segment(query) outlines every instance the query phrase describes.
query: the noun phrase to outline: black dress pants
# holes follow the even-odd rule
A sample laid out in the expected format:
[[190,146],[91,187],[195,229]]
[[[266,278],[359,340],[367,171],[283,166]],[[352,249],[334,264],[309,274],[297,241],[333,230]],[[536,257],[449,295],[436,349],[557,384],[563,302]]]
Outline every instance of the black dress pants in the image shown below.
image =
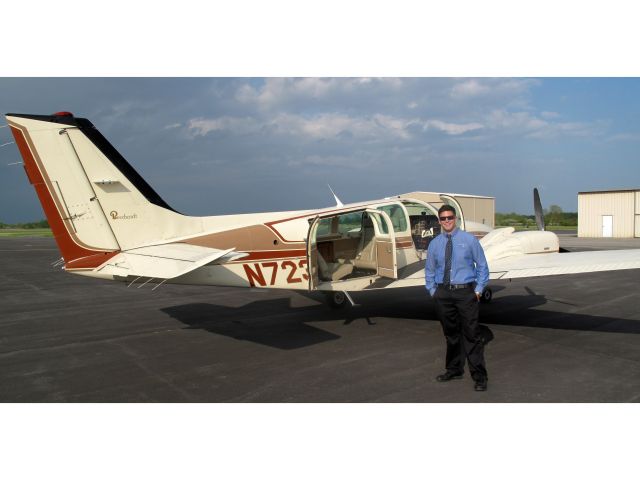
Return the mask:
[[446,370],[454,374],[464,373],[465,359],[469,362],[469,368],[472,378],[477,381],[487,379],[487,374],[484,357],[484,343],[480,333],[478,320],[479,306],[473,287],[455,290],[439,287],[434,296],[437,316],[441,323],[447,346],[446,359]]

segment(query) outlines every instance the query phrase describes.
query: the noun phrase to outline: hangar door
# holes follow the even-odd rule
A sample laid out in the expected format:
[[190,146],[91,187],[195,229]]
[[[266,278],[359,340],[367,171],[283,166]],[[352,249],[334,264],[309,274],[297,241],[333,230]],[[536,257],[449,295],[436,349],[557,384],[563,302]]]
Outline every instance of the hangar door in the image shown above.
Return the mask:
[[613,216],[609,215],[603,215],[602,218],[602,237],[608,238],[613,236]]

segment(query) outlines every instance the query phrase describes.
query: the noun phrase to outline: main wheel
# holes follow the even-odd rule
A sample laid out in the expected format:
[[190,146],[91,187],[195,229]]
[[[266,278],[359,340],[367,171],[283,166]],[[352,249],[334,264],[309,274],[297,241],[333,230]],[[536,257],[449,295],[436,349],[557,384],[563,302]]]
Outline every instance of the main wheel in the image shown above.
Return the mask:
[[331,292],[328,292],[326,295],[327,302],[330,307],[336,309],[340,309],[345,307],[349,303],[347,297],[344,292],[340,291],[335,291]]
[[491,302],[492,298],[492,290],[489,288],[485,288],[481,295],[480,300],[481,303],[487,303]]

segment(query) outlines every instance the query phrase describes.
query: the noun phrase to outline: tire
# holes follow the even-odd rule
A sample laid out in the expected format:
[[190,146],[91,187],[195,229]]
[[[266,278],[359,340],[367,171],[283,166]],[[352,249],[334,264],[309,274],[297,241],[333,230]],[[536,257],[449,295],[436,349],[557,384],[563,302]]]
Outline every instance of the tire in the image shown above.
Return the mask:
[[326,294],[327,303],[331,308],[336,309],[341,309],[345,307],[349,304],[347,297],[344,292],[340,291],[333,291]]
[[480,300],[481,303],[490,303],[492,299],[492,290],[489,288],[485,288],[481,295]]

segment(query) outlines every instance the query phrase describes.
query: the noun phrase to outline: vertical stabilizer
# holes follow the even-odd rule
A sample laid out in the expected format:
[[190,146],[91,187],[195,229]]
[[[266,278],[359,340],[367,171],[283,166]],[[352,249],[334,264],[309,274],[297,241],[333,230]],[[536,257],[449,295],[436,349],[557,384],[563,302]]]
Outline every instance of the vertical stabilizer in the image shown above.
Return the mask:
[[195,233],[201,229],[200,219],[184,216],[172,210],[88,120],[77,118],[65,111],[50,116],[15,114],[6,114],[8,121],[23,159],[26,173],[37,193],[64,259],[67,268],[94,268],[119,251],[143,245],[162,242],[170,238]]

